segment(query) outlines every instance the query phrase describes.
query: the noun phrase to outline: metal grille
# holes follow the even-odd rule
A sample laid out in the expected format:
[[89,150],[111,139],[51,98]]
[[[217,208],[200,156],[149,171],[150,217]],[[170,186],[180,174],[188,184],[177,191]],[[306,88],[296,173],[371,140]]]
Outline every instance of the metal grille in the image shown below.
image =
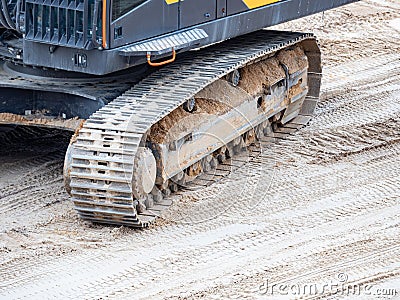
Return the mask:
[[92,0],[26,0],[26,6],[25,10],[26,22],[25,27],[26,35],[26,39],[34,41],[77,48],[91,49],[97,45],[97,32],[101,26],[97,20],[97,12],[95,17],[94,12],[99,10],[95,6],[99,3]]

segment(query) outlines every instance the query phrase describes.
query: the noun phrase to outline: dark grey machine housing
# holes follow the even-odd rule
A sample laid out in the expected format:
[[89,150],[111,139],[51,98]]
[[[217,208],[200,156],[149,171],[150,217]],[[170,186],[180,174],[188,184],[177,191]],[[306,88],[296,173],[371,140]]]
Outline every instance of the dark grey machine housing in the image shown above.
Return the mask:
[[252,32],[263,28],[323,11],[353,2],[358,0],[278,0],[270,5],[271,0],[9,0],[6,5],[0,0],[0,113],[8,113],[25,116],[44,116],[57,119],[68,119],[73,118],[86,119],[93,113],[120,95],[156,68],[149,67],[145,64],[148,54],[152,60],[167,60],[175,50],[178,56],[190,56],[189,50],[209,45]]
[[27,65],[98,75],[108,74],[146,62],[146,53],[152,54],[152,59],[161,59],[171,55],[173,48],[177,53],[208,45],[274,25],[344,5],[359,0],[278,0],[273,4],[262,5],[271,1],[259,0],[259,7],[248,6],[248,0],[96,0],[15,0],[15,5],[7,8],[1,7],[0,14],[0,26],[21,33],[22,48],[15,59],[20,59]]

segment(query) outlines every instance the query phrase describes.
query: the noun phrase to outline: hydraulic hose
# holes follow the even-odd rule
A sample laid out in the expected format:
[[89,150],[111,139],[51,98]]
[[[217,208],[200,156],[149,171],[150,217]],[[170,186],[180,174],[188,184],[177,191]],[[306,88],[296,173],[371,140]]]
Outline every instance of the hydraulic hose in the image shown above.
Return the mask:
[[2,9],[2,4],[0,1],[0,26],[8,29],[8,25],[6,20],[3,14]]
[[6,0],[1,0],[1,4],[2,4],[1,10],[8,26],[6,26],[6,28],[11,29],[16,29],[16,24],[13,22],[9,13],[7,5]]

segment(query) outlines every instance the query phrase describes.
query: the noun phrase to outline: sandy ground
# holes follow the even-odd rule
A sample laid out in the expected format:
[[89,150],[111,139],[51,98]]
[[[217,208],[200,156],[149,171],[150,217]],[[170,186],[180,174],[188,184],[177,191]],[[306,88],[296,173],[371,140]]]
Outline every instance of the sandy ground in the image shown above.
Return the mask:
[[341,298],[374,299],[394,299],[400,296],[400,1],[367,0],[362,2],[280,26],[285,29],[314,31],[319,38],[324,54],[324,74],[322,100],[311,123],[287,139],[271,146],[264,145],[263,152],[233,174],[210,187],[175,197],[176,205],[153,228],[142,230],[94,225],[78,220],[63,188],[62,179],[63,154],[68,143],[68,135],[47,130],[16,130],[0,134],[0,299],[30,298],[147,299],[173,298],[233,299]]

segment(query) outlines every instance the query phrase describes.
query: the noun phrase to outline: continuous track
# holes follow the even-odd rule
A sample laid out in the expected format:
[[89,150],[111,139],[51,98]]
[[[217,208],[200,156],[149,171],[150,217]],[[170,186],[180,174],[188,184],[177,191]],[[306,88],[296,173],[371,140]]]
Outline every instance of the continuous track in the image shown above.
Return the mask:
[[[158,201],[154,207],[138,213],[135,208],[136,204],[132,191],[131,183],[134,177],[134,161],[139,148],[144,146],[144,136],[152,126],[211,83],[248,63],[264,58],[280,50],[303,41],[316,39],[310,34],[261,31],[250,36],[239,38],[226,43],[223,50],[216,47],[186,58],[177,63],[155,72],[91,116],[85,123],[73,143],[72,160],[70,172],[70,184],[74,205],[80,216],[87,220],[104,223],[128,225],[134,227],[146,227],[173,202],[167,200]],[[287,132],[282,132],[283,136],[296,128],[292,128]]]
[[[199,186],[174,197],[174,205],[168,209],[167,221],[162,218],[148,230],[134,230],[121,226],[99,226],[78,220],[66,194],[56,199],[61,202],[42,209],[31,196],[25,200],[33,203],[30,210],[24,210],[24,218],[15,218],[18,208],[6,215],[0,213],[1,224],[0,243],[0,299],[34,298],[137,299],[269,299],[275,297],[259,288],[264,283],[294,285],[335,283],[339,273],[348,274],[348,285],[366,283],[372,286],[371,294],[341,296],[340,292],[330,295],[293,295],[292,298],[341,299],[397,299],[373,294],[377,288],[399,289],[400,177],[400,144],[396,139],[399,135],[399,99],[400,59],[396,49],[400,44],[399,31],[392,33],[394,43],[388,41],[388,28],[380,3],[400,8],[396,0],[385,1],[367,0],[345,9],[325,14],[324,23],[319,15],[312,19],[325,29],[316,35],[329,47],[333,35],[341,38],[346,32],[353,39],[355,31],[351,17],[367,21],[369,16],[360,17],[350,13],[366,5],[370,14],[379,14],[379,20],[360,29],[359,49],[346,49],[345,55],[340,51],[341,39],[334,46],[334,53],[325,52],[325,65],[335,65],[335,61],[355,61],[324,68],[324,82],[321,101],[309,125],[266,149],[252,161],[265,170],[271,159],[277,164],[272,182],[263,176],[259,177],[259,184],[252,195],[240,198],[235,192],[254,166],[247,164],[209,187]],[[16,176],[20,177],[43,163],[31,164],[24,168],[25,160],[18,163],[19,154],[6,143],[1,150],[0,162],[13,161],[13,166],[0,164],[2,174],[16,167]],[[195,220],[202,218],[207,207],[215,202],[228,209],[213,219],[193,224],[183,224],[174,220],[190,217]],[[381,50],[365,59],[358,56],[359,50],[370,47],[372,43]],[[309,18],[295,27],[315,31]],[[47,146],[31,152],[37,156],[46,157]],[[241,200],[246,202],[259,201],[255,209],[240,204]],[[18,147],[32,146],[22,138]],[[219,190],[219,196],[208,198],[214,190]],[[15,194],[15,202],[25,196]],[[34,180],[32,189],[41,185]],[[329,16],[338,16],[339,24]],[[275,298],[289,298],[278,293]],[[62,167],[57,171],[61,179]]]

